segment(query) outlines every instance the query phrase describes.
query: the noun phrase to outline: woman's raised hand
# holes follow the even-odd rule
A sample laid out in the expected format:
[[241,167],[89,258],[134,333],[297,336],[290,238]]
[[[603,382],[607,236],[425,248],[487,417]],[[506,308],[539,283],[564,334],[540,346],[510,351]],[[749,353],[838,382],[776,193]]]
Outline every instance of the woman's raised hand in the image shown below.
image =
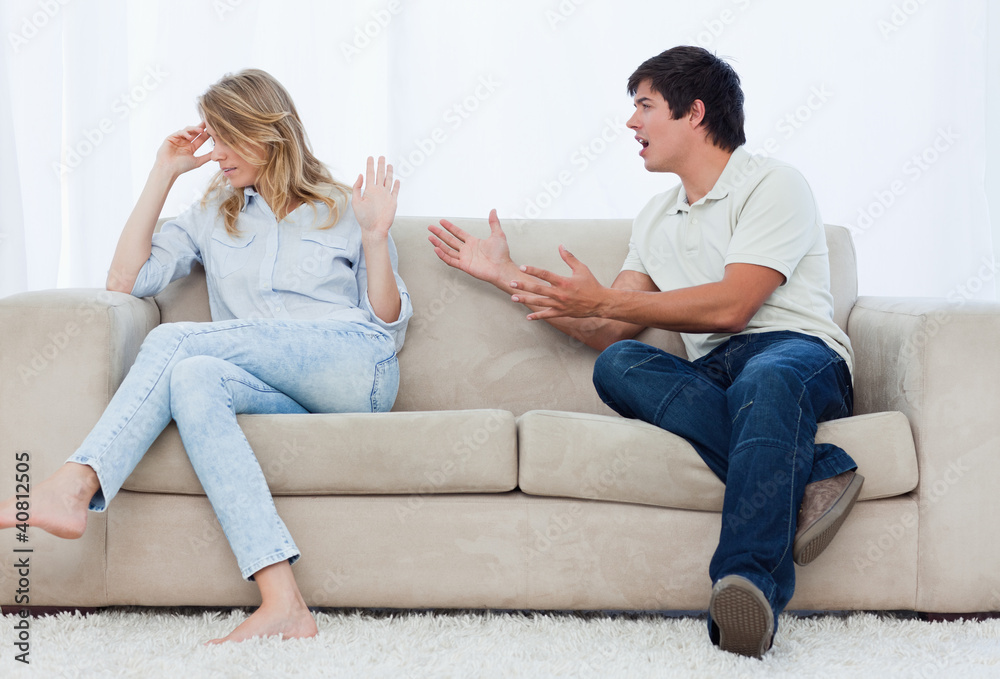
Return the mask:
[[364,236],[386,238],[393,222],[397,206],[397,199],[399,188],[399,180],[393,181],[393,169],[391,165],[386,165],[384,157],[379,157],[376,171],[373,156],[367,159],[367,169],[366,176],[360,175],[353,186],[352,206],[356,217],[361,227]]
[[211,152],[198,156],[194,154],[209,138],[204,121],[198,125],[186,127],[168,136],[159,149],[156,156],[156,165],[176,176],[200,167],[206,163],[211,158]]

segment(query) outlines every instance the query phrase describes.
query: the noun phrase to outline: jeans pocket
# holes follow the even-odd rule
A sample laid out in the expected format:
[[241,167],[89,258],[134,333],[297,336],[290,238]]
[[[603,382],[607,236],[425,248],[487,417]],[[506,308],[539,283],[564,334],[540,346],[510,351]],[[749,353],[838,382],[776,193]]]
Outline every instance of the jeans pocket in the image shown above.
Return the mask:
[[375,367],[373,383],[371,394],[371,406],[372,412],[386,412],[392,409],[398,390],[399,382],[398,360],[395,352],[391,357],[377,363]]

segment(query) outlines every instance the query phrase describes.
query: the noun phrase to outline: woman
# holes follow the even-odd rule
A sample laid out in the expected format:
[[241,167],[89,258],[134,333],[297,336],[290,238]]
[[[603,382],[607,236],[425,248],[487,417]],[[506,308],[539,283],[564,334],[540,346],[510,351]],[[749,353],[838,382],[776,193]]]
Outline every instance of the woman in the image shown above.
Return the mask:
[[[397,356],[412,309],[404,284],[395,271],[396,254],[389,232],[394,216],[399,185],[390,166],[368,159],[367,174],[348,187],[335,181],[310,150],[295,107],[282,85],[262,70],[248,70],[224,77],[197,100],[203,122],[170,135],[160,148],[143,192],[124,228],[109,271],[107,288],[140,296],[155,295],[171,281],[188,274],[195,260],[205,266],[213,322],[162,324],[145,339],[135,363],[92,432],[64,466],[33,489],[30,524],[63,538],[78,538],[85,531],[88,509],[102,512],[160,432],[174,418],[186,450],[236,556],[243,576],[257,583],[263,600],[259,609],[220,642],[261,636],[308,637],[317,634],[316,624],[299,591],[290,566],[300,554],[277,513],[259,465],[235,420],[238,413],[370,412],[390,410],[398,388]],[[219,170],[201,202],[152,233],[175,178],[210,161],[219,162]],[[0,506],[0,528],[14,525],[13,499]],[[195,155],[207,140],[214,145],[210,153]]]

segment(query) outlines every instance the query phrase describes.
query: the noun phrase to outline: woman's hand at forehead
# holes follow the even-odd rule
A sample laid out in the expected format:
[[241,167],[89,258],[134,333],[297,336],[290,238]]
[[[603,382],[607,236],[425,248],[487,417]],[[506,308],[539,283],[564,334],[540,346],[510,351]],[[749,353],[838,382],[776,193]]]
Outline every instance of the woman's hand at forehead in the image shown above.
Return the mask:
[[204,121],[199,124],[186,127],[168,136],[159,149],[156,156],[156,165],[161,169],[169,171],[174,177],[200,167],[210,160],[211,151],[200,156],[195,155],[198,150],[209,138]]

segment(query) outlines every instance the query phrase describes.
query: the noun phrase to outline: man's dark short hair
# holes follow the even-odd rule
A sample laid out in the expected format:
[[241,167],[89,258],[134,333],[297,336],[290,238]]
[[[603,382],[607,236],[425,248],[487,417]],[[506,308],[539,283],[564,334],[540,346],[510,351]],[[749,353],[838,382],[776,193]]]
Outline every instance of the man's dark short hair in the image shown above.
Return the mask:
[[745,118],[743,109],[744,99],[739,77],[729,64],[702,48],[691,46],[678,46],[665,51],[641,64],[628,80],[628,94],[633,97],[643,81],[649,80],[653,90],[660,94],[669,105],[673,119],[678,119],[688,114],[695,100],[702,100],[706,111],[703,124],[707,130],[709,140],[716,146],[731,152],[746,142],[744,127]]

